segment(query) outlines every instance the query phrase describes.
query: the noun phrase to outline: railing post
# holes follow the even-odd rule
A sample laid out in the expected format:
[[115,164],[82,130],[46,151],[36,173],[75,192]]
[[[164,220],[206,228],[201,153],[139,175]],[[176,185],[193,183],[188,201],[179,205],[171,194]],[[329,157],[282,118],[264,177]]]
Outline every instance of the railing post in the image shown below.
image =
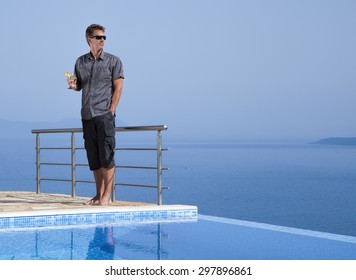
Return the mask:
[[71,134],[71,173],[72,193],[72,197],[76,197],[76,177],[75,154],[75,136],[73,131]]
[[161,132],[159,129],[157,132],[157,203],[158,205],[162,205],[162,147],[161,143],[162,139],[161,136]]
[[40,189],[40,136],[38,132],[36,135],[36,194],[40,194],[41,190]]

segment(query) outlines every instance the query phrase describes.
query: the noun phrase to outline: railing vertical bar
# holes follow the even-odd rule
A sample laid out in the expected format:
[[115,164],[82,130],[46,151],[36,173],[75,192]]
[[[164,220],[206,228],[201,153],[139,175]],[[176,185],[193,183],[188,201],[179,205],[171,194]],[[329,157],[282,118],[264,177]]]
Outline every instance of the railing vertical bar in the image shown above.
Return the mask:
[[75,134],[73,131],[71,134],[71,177],[72,183],[71,181],[72,187],[72,197],[76,197],[76,182],[75,157]]
[[158,205],[162,205],[162,147],[161,143],[162,139],[160,130],[157,130],[157,201],[158,199],[157,203]]
[[41,190],[40,189],[40,134],[38,133],[36,133],[36,194],[40,194]]

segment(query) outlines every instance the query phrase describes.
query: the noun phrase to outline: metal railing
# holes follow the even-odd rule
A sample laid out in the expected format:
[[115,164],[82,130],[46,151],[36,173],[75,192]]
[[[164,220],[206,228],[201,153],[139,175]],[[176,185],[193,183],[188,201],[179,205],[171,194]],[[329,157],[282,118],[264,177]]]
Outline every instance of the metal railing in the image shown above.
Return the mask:
[[[36,192],[37,194],[41,193],[41,181],[52,181],[71,182],[71,193],[72,197],[76,197],[76,183],[95,183],[94,181],[82,180],[76,180],[76,166],[88,166],[88,164],[76,163],[76,151],[85,149],[82,147],[76,147],[75,140],[75,134],[83,132],[81,128],[70,128],[68,129],[35,129],[31,132],[36,135]],[[123,133],[121,132],[146,131],[156,131],[157,135],[156,148],[117,148],[114,150],[151,151],[156,151],[156,166],[151,167],[149,166],[125,166],[115,165],[115,172],[117,168],[122,168],[145,169],[156,170],[157,174],[157,185],[132,184],[124,183],[116,183],[114,178],[112,193],[112,200],[116,202],[116,186],[123,186],[138,187],[153,188],[157,188],[157,204],[162,205],[162,189],[168,189],[168,187],[162,187],[162,171],[169,169],[162,167],[162,151],[165,151],[169,149],[162,148],[162,140],[161,131],[167,130],[167,126],[163,125],[159,125],[157,126],[143,126],[121,127],[116,127],[114,132]],[[70,142],[70,147],[41,147],[40,142],[40,134],[55,134],[57,133],[71,133]],[[45,165],[50,166],[71,166],[71,179],[41,178],[41,166]],[[41,150],[71,150],[71,163],[46,162],[41,162]]]

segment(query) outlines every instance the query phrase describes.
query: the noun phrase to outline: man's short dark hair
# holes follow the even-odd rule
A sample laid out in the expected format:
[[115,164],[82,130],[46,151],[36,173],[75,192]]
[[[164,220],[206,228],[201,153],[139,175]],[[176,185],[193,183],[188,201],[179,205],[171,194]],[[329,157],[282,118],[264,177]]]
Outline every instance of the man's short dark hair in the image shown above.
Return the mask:
[[89,45],[89,37],[93,36],[95,30],[100,30],[104,32],[105,32],[105,27],[102,26],[97,24],[91,24],[91,25],[87,27],[86,32],[86,39]]

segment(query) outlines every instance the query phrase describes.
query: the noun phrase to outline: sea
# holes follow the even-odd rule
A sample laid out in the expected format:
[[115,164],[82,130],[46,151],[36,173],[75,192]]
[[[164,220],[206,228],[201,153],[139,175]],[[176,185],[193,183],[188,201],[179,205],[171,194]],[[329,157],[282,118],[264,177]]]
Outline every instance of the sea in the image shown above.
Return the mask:
[[[168,149],[162,156],[163,166],[169,169],[162,172],[162,186],[169,188],[163,190],[163,204],[181,204],[196,205],[200,214],[257,222],[346,235],[356,236],[356,146],[330,145],[315,144],[305,141],[283,143],[278,141],[266,143],[201,143],[195,142],[175,143],[164,142],[163,146]],[[0,138],[0,191],[36,191],[35,138],[36,137]],[[117,164],[122,166],[135,165],[154,166],[156,162],[156,153],[151,151],[129,151],[119,150],[116,154]],[[156,170],[134,170],[126,168],[118,168],[116,172],[116,182],[155,185]],[[149,188],[117,186],[116,195],[117,200],[157,202],[157,190]],[[71,184],[66,182],[43,182],[41,184],[41,192],[71,194]],[[69,179],[71,173],[68,167],[45,167],[41,167],[41,177],[51,177]],[[49,152],[43,151],[40,161],[70,162],[70,151]],[[77,196],[93,196],[95,192],[94,184],[77,183]],[[92,180],[92,175],[87,167],[77,167],[77,179]],[[77,163],[86,163],[85,152],[78,150]],[[118,147],[133,146],[131,142],[118,138]],[[45,146],[49,143],[58,145],[68,140],[58,140],[40,143]],[[137,147],[151,145],[146,143],[134,143]],[[83,140],[77,136],[76,141],[80,144]]]

